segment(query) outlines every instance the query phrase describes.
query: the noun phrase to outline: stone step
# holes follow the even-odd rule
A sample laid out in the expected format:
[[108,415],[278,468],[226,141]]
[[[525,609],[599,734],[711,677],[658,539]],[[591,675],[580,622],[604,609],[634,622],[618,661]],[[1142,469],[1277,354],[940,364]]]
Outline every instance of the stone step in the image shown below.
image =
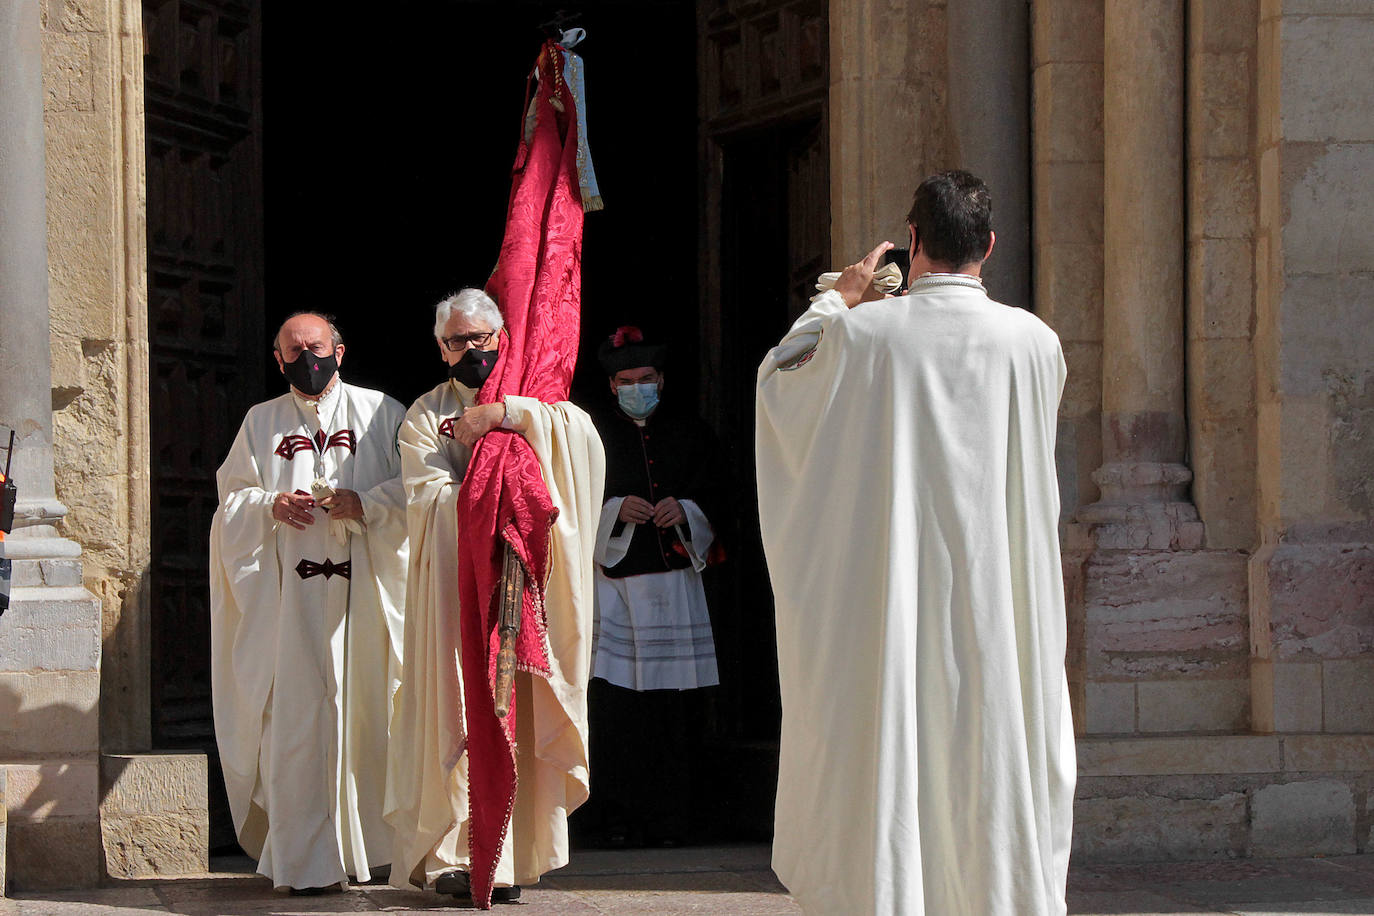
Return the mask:
[[1085,738],[1078,741],[1079,780],[1075,803],[1073,856],[1081,863],[1098,863],[1354,854],[1374,851],[1374,828],[1365,802],[1370,772],[1374,770],[1374,734],[1288,734],[1284,735],[1200,735],[1120,738]]
[[82,586],[82,563],[80,559],[64,558],[47,558],[45,559],[14,559],[12,569],[12,587],[69,586]]
[[209,874],[208,763],[204,753],[170,753],[109,754],[101,756],[100,775],[102,794],[100,817],[106,869],[109,877],[124,879],[195,876]]
[[79,584],[71,586],[16,587],[12,589],[9,609],[0,618],[0,672],[63,671],[98,671],[101,652],[101,601]]
[[96,887],[103,874],[100,851],[98,761],[95,754],[0,762],[0,770],[6,770],[7,843],[7,888],[17,892],[22,891]]

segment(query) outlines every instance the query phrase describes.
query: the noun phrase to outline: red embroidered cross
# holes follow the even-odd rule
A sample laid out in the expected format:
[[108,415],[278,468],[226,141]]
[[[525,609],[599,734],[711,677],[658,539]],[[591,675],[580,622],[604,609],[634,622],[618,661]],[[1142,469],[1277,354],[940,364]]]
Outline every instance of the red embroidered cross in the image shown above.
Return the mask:
[[298,434],[283,436],[274,453],[290,461],[301,451],[322,452],[328,447],[344,447],[351,453],[356,453],[356,437],[352,429],[344,429],[326,437],[323,430],[318,431],[313,438]]
[[313,451],[314,445],[309,437],[297,434],[283,436],[274,453],[288,460],[294,459],[295,455],[302,451]]

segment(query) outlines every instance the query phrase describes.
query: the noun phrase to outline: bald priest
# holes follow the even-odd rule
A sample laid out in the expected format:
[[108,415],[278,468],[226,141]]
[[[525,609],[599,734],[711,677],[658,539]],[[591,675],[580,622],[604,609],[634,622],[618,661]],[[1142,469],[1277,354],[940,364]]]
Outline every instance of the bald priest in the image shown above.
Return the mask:
[[217,476],[220,502],[211,531],[212,673],[216,733],[238,840],[276,886],[307,894],[337,888],[350,875],[364,882],[391,859],[391,833],[383,818],[390,699],[399,682],[407,558],[405,504],[395,437],[405,409],[380,392],[345,384],[337,373],[346,348],[328,316],[300,312],[286,320],[274,341],[274,357],[291,390],[250,409]]

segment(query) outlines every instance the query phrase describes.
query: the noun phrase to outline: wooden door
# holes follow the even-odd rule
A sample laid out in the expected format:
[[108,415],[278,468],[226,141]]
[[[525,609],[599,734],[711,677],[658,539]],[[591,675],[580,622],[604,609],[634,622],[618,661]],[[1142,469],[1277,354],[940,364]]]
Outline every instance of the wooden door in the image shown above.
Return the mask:
[[823,0],[714,1],[698,6],[699,122],[703,210],[700,236],[702,397],[705,413],[731,447],[737,512],[726,539],[735,545],[733,561],[721,568],[710,590],[722,682],[708,740],[713,749],[706,757],[721,764],[713,780],[724,822],[737,838],[771,836],[780,718],[772,599],[759,533],[753,447],[755,374],[762,357],[806,306],[817,274],[828,268],[830,237],[827,101],[828,88],[827,5]]
[[217,761],[212,717],[209,660],[208,537],[217,498],[214,475],[248,406],[262,399],[263,362],[267,343],[263,326],[261,121],[259,80],[260,0],[144,0],[149,298],[152,528],[152,734],[155,747],[203,750],[210,758],[212,848],[232,844],[234,838]]

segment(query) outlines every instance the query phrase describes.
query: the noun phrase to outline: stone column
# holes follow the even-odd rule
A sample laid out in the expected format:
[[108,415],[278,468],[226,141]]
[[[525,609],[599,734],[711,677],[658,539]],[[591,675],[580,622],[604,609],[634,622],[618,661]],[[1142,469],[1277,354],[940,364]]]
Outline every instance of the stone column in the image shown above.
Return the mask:
[[996,244],[982,274],[990,295],[997,301],[1022,307],[1031,306],[1030,193],[1031,189],[1030,4],[1023,0],[963,0],[947,5],[950,127],[955,164],[983,178],[991,190]]
[[1187,442],[1184,360],[1185,230],[1184,177],[1184,0],[1107,0],[1104,15],[1104,175],[1106,208],[1104,218],[1103,414],[1103,465],[1093,476],[1101,491],[1100,501],[1079,511],[1078,520],[1093,525],[1098,548],[1159,549],[1201,547],[1202,526],[1187,494],[1191,473],[1184,463]]
[[0,222],[0,423],[13,428],[17,433],[12,473],[21,486],[16,518],[17,535],[55,536],[54,524],[66,512],[54,495],[51,409],[46,210],[41,35],[37,0],[14,0],[0,8],[0,211],[5,217]]
[[903,248],[908,244],[905,219],[916,186],[925,175],[952,164],[945,95],[948,82],[946,4],[940,0],[916,0],[898,5],[877,0],[831,0],[829,7],[830,84],[829,103],[832,265],[843,266],[863,256],[884,238]]
[[39,0],[8,0],[0,5],[0,248],[0,421],[18,431],[12,472],[20,493],[15,530],[1,546],[14,563],[11,607],[0,620],[0,765],[7,779],[8,836],[7,877],[17,889],[89,886],[98,882],[103,868],[98,812],[98,708],[101,647],[100,602],[82,586],[79,545],[58,536],[56,524],[66,512],[55,496],[53,474],[42,52]]

